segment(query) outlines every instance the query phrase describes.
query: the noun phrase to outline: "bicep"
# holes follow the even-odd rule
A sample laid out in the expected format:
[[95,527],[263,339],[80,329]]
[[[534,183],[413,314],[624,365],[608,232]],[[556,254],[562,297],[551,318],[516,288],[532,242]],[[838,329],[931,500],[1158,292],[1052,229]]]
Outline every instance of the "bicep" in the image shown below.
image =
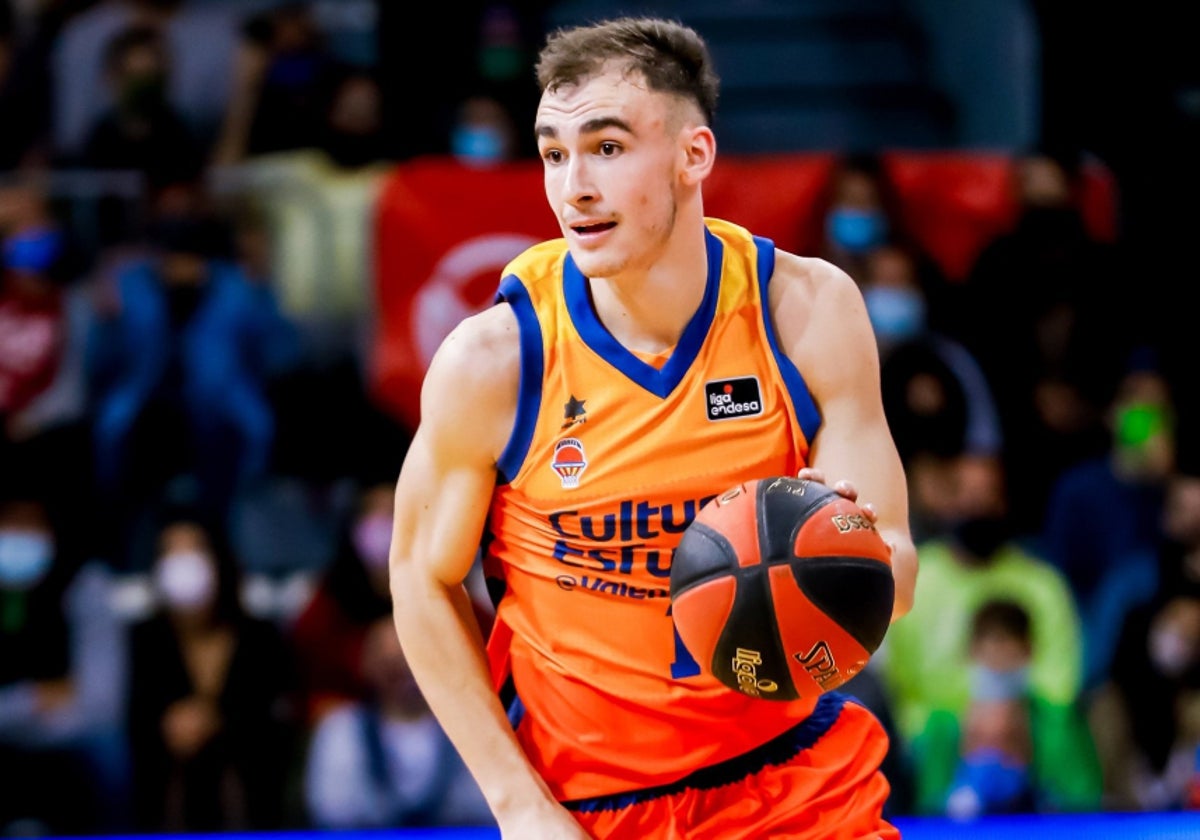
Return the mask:
[[437,439],[443,434],[424,427],[415,435],[396,486],[392,563],[406,565],[445,585],[459,584],[470,570],[475,557],[495,482],[495,468],[461,454],[447,453]]
[[878,350],[861,296],[850,279],[842,275],[817,293],[808,327],[788,351],[799,369],[803,370],[823,420],[810,451],[810,466],[822,470],[831,482],[847,479],[855,485],[860,499],[875,506],[881,529],[907,532],[908,510],[906,482],[903,467],[883,408]]
[[396,486],[391,564],[394,578],[404,573],[419,573],[422,583],[461,584],[474,562],[496,482],[496,461],[510,434],[515,411],[519,372],[515,319],[505,306],[456,328],[434,357],[421,392],[421,421],[404,461]]

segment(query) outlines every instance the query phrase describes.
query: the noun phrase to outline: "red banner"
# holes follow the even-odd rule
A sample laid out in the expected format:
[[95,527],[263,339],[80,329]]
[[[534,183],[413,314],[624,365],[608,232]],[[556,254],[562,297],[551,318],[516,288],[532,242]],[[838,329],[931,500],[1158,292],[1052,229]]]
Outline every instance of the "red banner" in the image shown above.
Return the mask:
[[505,264],[535,242],[559,235],[557,224],[544,199],[540,162],[512,164],[487,170],[471,169],[452,159],[432,158],[406,162],[395,169],[381,190],[376,219],[377,320],[371,386],[377,400],[411,430],[419,420],[419,393],[425,370],[442,338],[461,320],[491,302]]
[[[539,161],[520,162],[487,169],[471,169],[450,158],[427,158],[401,163],[388,177],[379,200],[376,223],[377,326],[371,383],[375,398],[411,430],[419,420],[419,391],[427,366],[440,342],[460,320],[490,304],[505,264],[534,242],[560,235],[554,215],[546,205]],[[1010,227],[1017,211],[1012,191],[1013,159],[1001,154],[938,152],[898,152],[883,155],[885,171],[898,192],[902,211],[915,237],[951,280],[964,280],[975,257],[987,241]],[[797,254],[819,253],[825,192],[838,157],[831,153],[798,153],[785,155],[721,157],[705,187],[705,214],[731,220]],[[1110,241],[1116,232],[1116,193],[1110,176],[1102,167],[1088,167],[1082,205],[1092,233]]]
[[[448,158],[428,158],[401,163],[389,176],[380,194],[376,218],[377,327],[371,377],[373,396],[411,430],[419,419],[419,392],[424,373],[439,343],[459,321],[491,303],[505,264],[534,242],[561,235],[554,217],[545,200],[540,161],[523,162],[476,170]],[[744,160],[722,159],[705,186],[706,213],[731,219],[789,250],[805,251],[811,240],[817,198],[828,177],[833,158],[827,155],[801,155]]]

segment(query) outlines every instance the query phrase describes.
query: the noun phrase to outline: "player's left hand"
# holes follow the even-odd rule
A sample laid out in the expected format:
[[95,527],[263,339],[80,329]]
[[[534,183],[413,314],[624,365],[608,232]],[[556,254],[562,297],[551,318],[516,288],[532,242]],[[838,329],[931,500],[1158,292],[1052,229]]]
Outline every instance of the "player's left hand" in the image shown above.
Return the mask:
[[[857,502],[858,492],[852,482],[843,479],[829,486],[840,495],[853,502]],[[807,467],[800,470],[797,474],[797,478],[816,482],[828,485],[823,471],[815,468]],[[860,505],[861,510],[873,524],[877,522],[877,513],[873,505],[869,502]]]

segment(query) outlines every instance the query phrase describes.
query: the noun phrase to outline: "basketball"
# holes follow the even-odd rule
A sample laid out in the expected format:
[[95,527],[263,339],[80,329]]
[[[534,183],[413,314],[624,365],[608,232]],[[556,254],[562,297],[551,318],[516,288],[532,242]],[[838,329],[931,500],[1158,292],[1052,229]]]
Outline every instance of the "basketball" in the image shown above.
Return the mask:
[[703,507],[684,533],[673,559],[670,574],[672,614],[680,639],[702,668],[725,685],[755,698],[783,701],[811,697],[836,688],[861,671],[881,643],[890,624],[895,590],[888,546],[858,505],[821,483],[787,477],[771,477],[736,486]]

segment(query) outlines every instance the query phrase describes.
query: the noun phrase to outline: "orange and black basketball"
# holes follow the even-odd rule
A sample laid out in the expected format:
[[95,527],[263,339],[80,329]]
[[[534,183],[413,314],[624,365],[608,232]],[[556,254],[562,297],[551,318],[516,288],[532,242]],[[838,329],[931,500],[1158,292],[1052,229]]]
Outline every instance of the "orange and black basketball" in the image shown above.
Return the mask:
[[728,687],[762,699],[785,700],[813,696],[836,688],[860,671],[881,643],[889,625],[895,596],[889,548],[859,506],[823,484],[785,476],[751,481],[731,489],[703,508],[684,534],[672,561],[670,580],[672,614],[681,640],[700,665]]

